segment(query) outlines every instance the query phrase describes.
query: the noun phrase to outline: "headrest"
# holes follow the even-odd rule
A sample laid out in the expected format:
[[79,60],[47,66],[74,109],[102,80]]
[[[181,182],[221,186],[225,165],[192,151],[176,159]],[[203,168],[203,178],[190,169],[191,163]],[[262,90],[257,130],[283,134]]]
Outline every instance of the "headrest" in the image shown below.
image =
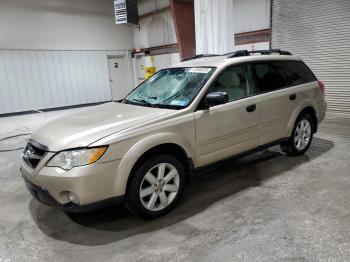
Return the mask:
[[224,71],[226,72],[222,73],[218,79],[219,84],[222,86],[236,86],[240,85],[240,79],[236,72],[228,71]]

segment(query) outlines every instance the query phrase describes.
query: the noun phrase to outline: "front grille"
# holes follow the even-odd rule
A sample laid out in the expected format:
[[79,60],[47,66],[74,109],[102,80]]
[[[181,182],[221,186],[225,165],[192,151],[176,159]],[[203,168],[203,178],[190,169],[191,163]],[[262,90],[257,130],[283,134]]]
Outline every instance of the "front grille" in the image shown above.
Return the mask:
[[30,140],[27,144],[24,150],[23,154],[23,158],[24,162],[30,166],[31,168],[35,168],[43,157],[47,151],[46,147],[32,140]]

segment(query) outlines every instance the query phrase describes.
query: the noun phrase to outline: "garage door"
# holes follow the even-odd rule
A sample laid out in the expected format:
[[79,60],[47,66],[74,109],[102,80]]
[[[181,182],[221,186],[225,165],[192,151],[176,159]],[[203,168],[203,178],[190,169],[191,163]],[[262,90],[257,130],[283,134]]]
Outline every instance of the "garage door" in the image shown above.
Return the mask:
[[272,0],[272,48],[277,48],[286,49],[296,55],[301,56],[314,72],[318,78],[324,82],[326,86],[326,98],[328,102],[330,112],[350,114],[350,0]]

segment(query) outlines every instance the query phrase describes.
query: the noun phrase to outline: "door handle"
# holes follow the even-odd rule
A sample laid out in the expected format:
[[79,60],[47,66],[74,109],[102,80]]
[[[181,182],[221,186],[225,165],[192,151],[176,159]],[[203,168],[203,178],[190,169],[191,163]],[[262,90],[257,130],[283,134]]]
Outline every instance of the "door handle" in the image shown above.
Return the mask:
[[295,100],[296,98],[296,94],[293,94],[289,96],[289,100]]
[[253,112],[256,110],[256,105],[254,104],[249,106],[248,107],[247,105],[246,110],[248,113]]

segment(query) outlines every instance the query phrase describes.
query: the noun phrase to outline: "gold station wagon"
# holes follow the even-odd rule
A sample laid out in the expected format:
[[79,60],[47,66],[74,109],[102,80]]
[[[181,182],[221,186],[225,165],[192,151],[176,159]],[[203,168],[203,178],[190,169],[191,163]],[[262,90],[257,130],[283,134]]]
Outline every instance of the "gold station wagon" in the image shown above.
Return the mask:
[[86,211],[121,201],[135,214],[145,218],[155,218],[168,212],[174,207],[183,193],[184,188],[196,169],[233,156],[272,145],[280,144],[282,149],[287,155],[296,156],[304,153],[308,150],[319,123],[325,116],[326,104],[324,97],[324,86],[300,58],[294,57],[288,51],[270,50],[249,52],[244,50],[224,55],[199,55],[189,58],[170,68],[161,70],[138,86],[121,101],[115,101],[92,107],[84,111],[65,116],[50,122],[33,133],[22,155],[21,172],[28,188],[35,198],[46,204],[69,211]]

